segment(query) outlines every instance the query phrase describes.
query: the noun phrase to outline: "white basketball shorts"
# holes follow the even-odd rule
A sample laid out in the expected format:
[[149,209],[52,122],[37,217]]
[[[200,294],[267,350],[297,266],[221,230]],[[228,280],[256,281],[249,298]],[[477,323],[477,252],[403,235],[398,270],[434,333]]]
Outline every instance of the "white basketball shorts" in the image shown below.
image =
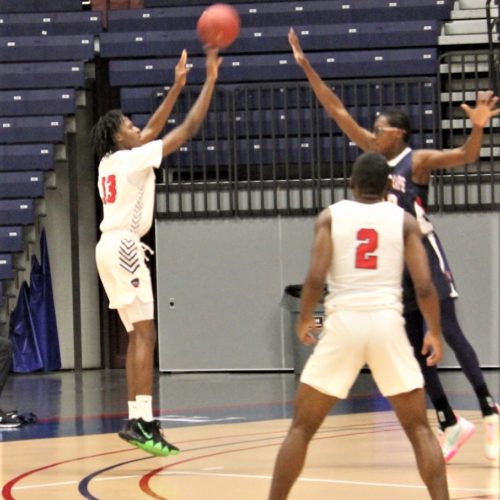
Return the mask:
[[[102,282],[110,303],[109,307],[121,311],[137,302],[145,305],[154,303],[150,271],[146,264],[144,251],[139,238],[131,232],[104,232],[96,247],[96,261],[99,275]],[[144,316],[135,304],[130,310],[133,318]],[[149,305],[145,311],[148,316],[151,309]],[[150,316],[141,319],[154,319]],[[128,332],[130,330],[124,320]]]
[[404,319],[399,311],[392,309],[385,310],[347,310],[335,311],[327,319],[320,339],[304,368],[300,381],[325,394],[342,399],[346,398],[361,369],[367,364],[381,393],[385,396],[390,396],[408,392],[424,386],[423,376],[405,332]]

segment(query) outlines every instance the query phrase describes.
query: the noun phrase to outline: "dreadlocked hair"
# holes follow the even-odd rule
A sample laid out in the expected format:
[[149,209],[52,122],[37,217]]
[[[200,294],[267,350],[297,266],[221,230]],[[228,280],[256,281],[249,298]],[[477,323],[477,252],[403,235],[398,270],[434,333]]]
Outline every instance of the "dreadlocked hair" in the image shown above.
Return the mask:
[[99,161],[108,153],[114,151],[116,147],[114,140],[114,136],[118,131],[121,125],[124,116],[120,109],[114,109],[107,112],[105,115],[101,116],[90,132],[92,148]]

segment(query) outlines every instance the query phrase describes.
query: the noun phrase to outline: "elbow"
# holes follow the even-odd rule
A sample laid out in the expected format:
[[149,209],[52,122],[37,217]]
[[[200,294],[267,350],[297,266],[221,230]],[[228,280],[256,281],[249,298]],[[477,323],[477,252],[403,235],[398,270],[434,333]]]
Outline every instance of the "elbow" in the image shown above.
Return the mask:
[[415,292],[418,299],[426,299],[434,295],[435,291],[434,287],[431,281],[427,281],[429,282],[420,283],[415,285]]
[[182,125],[183,129],[183,134],[185,138],[186,141],[190,139],[196,135],[201,125],[201,120],[198,120],[194,117],[190,117],[188,116],[185,120]]
[[462,147],[462,162],[464,165],[467,164],[474,163],[478,160],[480,155],[480,151],[475,148],[471,151],[464,147]]

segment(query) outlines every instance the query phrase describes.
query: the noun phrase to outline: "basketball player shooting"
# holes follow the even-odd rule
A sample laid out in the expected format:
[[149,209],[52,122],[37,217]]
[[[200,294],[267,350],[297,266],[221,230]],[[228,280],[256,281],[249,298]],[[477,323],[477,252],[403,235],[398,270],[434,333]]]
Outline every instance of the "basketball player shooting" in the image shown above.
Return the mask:
[[150,230],[153,220],[155,189],[154,168],[158,168],[163,158],[176,150],[197,133],[207,113],[218,75],[218,69],[222,60],[218,55],[218,49],[206,48],[206,79],[197,99],[183,122],[160,139],[156,139],[164,127],[176,101],[186,82],[187,72],[187,54],[184,50],[175,69],[175,81],[168,94],[142,130],[138,128],[119,110],[111,110],[99,119],[92,132],[93,148],[100,162],[98,172],[98,187],[103,206],[103,219],[100,225],[102,234],[96,248],[96,259],[99,275],[110,302],[109,308],[116,309],[128,333],[128,345],[126,357],[126,370],[128,393],[128,419],[119,435],[122,439],[154,455],[165,456],[178,453],[178,448],[164,439],[160,429],[159,421],[154,419],[152,413],[152,395],[156,331],[154,321],[154,301],[150,272],[145,262],[147,247],[139,240]]

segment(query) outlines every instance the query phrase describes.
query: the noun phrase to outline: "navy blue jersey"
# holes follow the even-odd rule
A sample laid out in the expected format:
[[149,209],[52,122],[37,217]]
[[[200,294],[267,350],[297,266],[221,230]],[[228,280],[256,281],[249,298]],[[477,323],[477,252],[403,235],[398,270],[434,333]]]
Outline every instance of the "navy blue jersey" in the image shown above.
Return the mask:
[[[415,183],[412,179],[413,157],[413,151],[408,147],[400,157],[396,158],[397,162],[388,162],[392,167],[391,172],[392,188],[387,199],[397,204],[417,219],[424,238],[423,243],[427,253],[434,284],[441,299],[457,296],[451,271],[446,258],[444,251],[431,223],[426,214],[429,186]],[[415,310],[417,306],[414,290],[409,273],[405,270],[403,281],[403,300],[405,311]]]

